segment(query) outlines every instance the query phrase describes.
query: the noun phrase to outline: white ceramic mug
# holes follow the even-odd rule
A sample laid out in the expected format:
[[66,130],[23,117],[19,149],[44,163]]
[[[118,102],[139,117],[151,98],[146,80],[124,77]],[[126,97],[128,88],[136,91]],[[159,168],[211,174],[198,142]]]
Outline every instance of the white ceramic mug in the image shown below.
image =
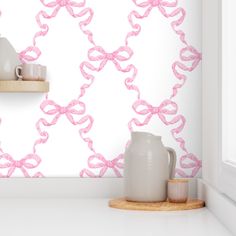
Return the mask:
[[24,64],[16,66],[16,74],[18,78],[18,79],[27,80],[45,80],[46,78],[46,66],[44,66],[37,64]]

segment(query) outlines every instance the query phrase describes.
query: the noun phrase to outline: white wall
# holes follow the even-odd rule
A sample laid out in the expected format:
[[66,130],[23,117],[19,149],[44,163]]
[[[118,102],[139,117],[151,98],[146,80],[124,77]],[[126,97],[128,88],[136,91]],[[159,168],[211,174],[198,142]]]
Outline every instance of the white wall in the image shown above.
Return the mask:
[[[21,59],[30,63],[39,63],[47,65],[50,84],[50,91],[47,96],[40,94],[0,94],[0,117],[2,121],[0,127],[1,153],[0,164],[8,164],[13,166],[13,171],[6,165],[0,169],[0,174],[7,176],[24,176],[21,169],[25,156],[34,152],[34,157],[40,157],[41,162],[27,169],[30,176],[40,173],[45,176],[88,176],[83,174],[85,170],[93,176],[118,176],[118,170],[122,175],[122,159],[115,163],[117,157],[123,154],[126,144],[130,138],[129,122],[135,119],[144,124],[140,126],[133,124],[133,130],[145,130],[162,136],[164,145],[175,148],[178,157],[177,168],[177,175],[184,177],[201,176],[201,48],[201,0],[162,1],[153,1],[138,5],[141,1],[123,0],[117,1],[97,0],[87,0],[83,7],[75,6],[74,1],[27,1],[1,0],[0,7],[2,14],[0,20],[0,33],[9,39],[19,53],[33,45],[34,50],[41,50],[41,55],[35,60],[29,60],[21,53]],[[83,102],[86,108],[83,113],[74,117],[79,122],[88,116],[94,120],[91,126],[83,136],[93,141],[90,146],[79,134],[89,123],[81,123],[74,125],[58,107],[66,107],[74,99],[78,102]],[[89,9],[93,13],[91,22],[82,28],[93,33],[94,44],[79,27],[88,16],[80,16]],[[94,82],[86,91],[81,97],[81,87],[90,82],[85,75],[85,71],[94,78]],[[179,77],[186,77],[186,82],[173,98],[173,87],[182,82]],[[135,79],[128,85],[138,86],[140,93],[140,97],[136,91],[128,88],[125,84],[126,77]],[[45,138],[40,130],[48,133],[48,139],[34,148],[34,141]],[[106,53],[112,52],[119,56],[115,63],[110,58],[107,62]],[[140,32],[126,40],[127,35],[138,30],[133,26],[139,24],[141,28]],[[116,51],[122,46],[127,46],[131,56],[121,50]],[[139,98],[145,103],[134,109],[134,105],[138,103]],[[38,37],[34,43],[32,39],[36,35],[45,35]],[[7,152],[11,157],[10,161],[5,159]],[[135,14],[143,16],[146,11],[146,17],[134,17]],[[25,54],[29,56],[35,53],[29,51]],[[180,143],[181,138],[185,145],[185,149]],[[58,114],[60,118],[56,122],[54,119]],[[55,102],[50,107],[49,100]],[[78,14],[73,15],[71,8]],[[49,123],[44,126],[42,120]],[[158,107],[157,112],[151,107]],[[80,106],[72,107],[81,110]],[[90,68],[82,67],[88,64]],[[49,29],[46,33],[46,24]],[[185,41],[181,36],[185,35]],[[151,115],[150,120],[145,121]],[[83,1],[74,0],[78,3]]]

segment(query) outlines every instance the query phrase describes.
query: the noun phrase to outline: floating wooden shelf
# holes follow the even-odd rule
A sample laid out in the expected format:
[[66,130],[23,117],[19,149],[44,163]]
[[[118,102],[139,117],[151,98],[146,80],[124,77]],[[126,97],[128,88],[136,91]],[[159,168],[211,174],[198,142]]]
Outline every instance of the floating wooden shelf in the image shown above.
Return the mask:
[[42,93],[50,91],[49,90],[49,82],[47,81],[31,81],[13,80],[0,80],[0,92],[20,92],[24,93],[29,92],[42,92]]
[[123,209],[130,210],[134,210],[153,211],[171,211],[190,210],[204,207],[205,203],[201,200],[189,200],[185,203],[171,203],[167,201],[163,202],[153,202],[149,203],[135,202],[128,201],[123,198],[117,198],[119,199],[114,199],[109,201],[109,206],[113,208]]

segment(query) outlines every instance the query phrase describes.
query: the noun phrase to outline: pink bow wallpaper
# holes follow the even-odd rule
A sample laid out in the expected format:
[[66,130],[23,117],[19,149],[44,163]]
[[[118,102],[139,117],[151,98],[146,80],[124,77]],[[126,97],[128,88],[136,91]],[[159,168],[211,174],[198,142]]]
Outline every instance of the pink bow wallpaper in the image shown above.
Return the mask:
[[201,165],[201,1],[195,0],[121,0],[117,1],[99,0],[41,0],[27,1],[0,0],[0,34],[11,42],[18,53],[22,63],[37,63],[47,66],[47,78],[51,84],[49,94],[18,94],[4,93],[0,94],[0,177],[50,177],[54,176],[83,177],[121,177],[123,173],[123,155],[126,145],[130,142],[130,131],[147,131],[162,136],[163,144],[175,149],[178,157],[176,172],[176,177],[194,177],[200,175]]

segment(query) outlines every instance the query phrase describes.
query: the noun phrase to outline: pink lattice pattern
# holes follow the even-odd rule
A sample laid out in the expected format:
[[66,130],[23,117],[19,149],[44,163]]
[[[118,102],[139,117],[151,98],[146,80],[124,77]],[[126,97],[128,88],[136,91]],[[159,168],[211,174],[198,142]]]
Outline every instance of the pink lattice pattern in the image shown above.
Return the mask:
[[[80,177],[103,177],[110,168],[118,178],[122,176],[123,162],[123,155],[121,152],[116,158],[106,158],[94,148],[94,140],[88,136],[93,127],[93,122],[95,118],[90,114],[86,114],[86,105],[83,100],[86,95],[87,90],[92,86],[96,78],[94,74],[102,71],[108,63],[112,63],[115,70],[125,76],[124,80],[125,88],[129,91],[135,94],[136,97],[131,108],[135,112],[136,116],[127,121],[127,127],[131,132],[135,127],[146,126],[153,119],[159,119],[165,126],[169,126],[171,134],[184,154],[180,157],[179,162],[181,168],[176,170],[177,175],[185,177],[194,177],[198,172],[201,167],[201,161],[186,148],[186,141],[181,135],[187,121],[184,115],[179,113],[178,105],[174,100],[177,95],[179,90],[183,87],[187,79],[187,72],[192,72],[198,65],[201,60],[201,53],[196,50],[192,45],[188,44],[185,32],[180,28],[185,19],[186,12],[183,8],[178,6],[178,0],[151,0],[140,2],[133,0],[135,10],[132,10],[128,16],[128,21],[132,30],[125,35],[124,40],[124,45],[118,46],[116,51],[108,52],[101,46],[96,44],[93,38],[93,33],[88,28],[92,20],[94,12],[92,8],[86,6],[85,0],[80,2],[68,0],[58,0],[46,2],[45,0],[40,0],[45,9],[39,11],[35,18],[40,29],[33,35],[32,45],[21,51],[19,55],[22,62],[34,61],[39,58],[42,52],[36,44],[41,37],[45,37],[50,29],[47,23],[50,19],[55,18],[60,10],[65,9],[71,17],[80,20],[79,27],[92,46],[88,51],[88,60],[84,61],[80,64],[80,71],[85,81],[80,87],[80,92],[77,98],[72,98],[70,102],[66,105],[57,104],[52,98],[45,97],[40,106],[43,116],[37,121],[36,126],[39,136],[35,142],[31,153],[21,160],[14,160],[11,156],[0,149],[0,169],[8,169],[5,175],[1,174],[2,177],[10,177],[16,169],[20,169],[25,177],[40,177],[44,175],[38,172],[32,176],[26,170],[33,169],[39,166],[42,160],[36,153],[38,145],[46,144],[49,138],[47,127],[52,126],[56,126],[59,121],[61,116],[65,116],[70,123],[78,129],[81,138],[86,144],[91,153],[88,159],[88,167],[81,170]],[[134,52],[129,45],[130,39],[138,36],[141,32],[141,25],[136,22],[148,17],[150,12],[154,10],[165,18],[170,20],[171,27],[183,46],[179,54],[179,59],[173,62],[172,67],[173,74],[179,83],[174,84],[169,97],[164,99],[159,105],[149,103],[146,99],[142,97],[141,90],[134,83],[138,73],[138,68],[130,62]],[[188,174],[190,168],[191,174]]]

